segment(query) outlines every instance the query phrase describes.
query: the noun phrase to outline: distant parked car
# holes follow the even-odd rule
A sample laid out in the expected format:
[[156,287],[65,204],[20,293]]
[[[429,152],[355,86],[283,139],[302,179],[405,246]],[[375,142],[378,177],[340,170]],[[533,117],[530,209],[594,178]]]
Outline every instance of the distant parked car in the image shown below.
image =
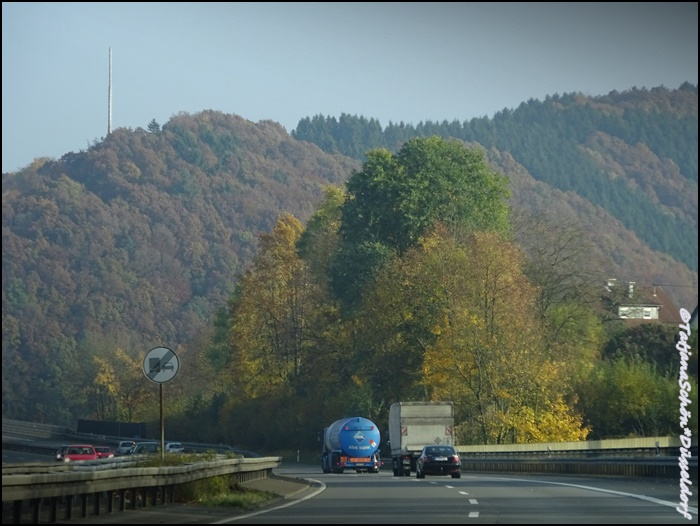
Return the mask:
[[459,455],[457,451],[453,446],[441,445],[431,445],[424,447],[416,463],[416,478],[423,478],[427,475],[451,475],[452,478],[461,478],[461,463]]
[[82,444],[70,445],[64,455],[63,460],[65,462],[78,461],[95,460],[99,459],[97,453],[92,445]]
[[133,449],[136,445],[136,442],[132,440],[120,441],[118,445],[115,452],[116,456],[128,455],[132,453]]
[[165,444],[165,452],[180,453],[184,452],[184,445],[180,442],[169,442]]
[[111,449],[110,447],[106,446],[95,446],[95,450],[97,454],[98,458],[112,458],[116,455],[115,454]]
[[60,445],[56,453],[56,460],[59,461],[63,461],[66,453],[69,447],[68,445]]
[[160,443],[155,441],[145,441],[136,443],[133,449],[132,454],[143,454],[160,453]]

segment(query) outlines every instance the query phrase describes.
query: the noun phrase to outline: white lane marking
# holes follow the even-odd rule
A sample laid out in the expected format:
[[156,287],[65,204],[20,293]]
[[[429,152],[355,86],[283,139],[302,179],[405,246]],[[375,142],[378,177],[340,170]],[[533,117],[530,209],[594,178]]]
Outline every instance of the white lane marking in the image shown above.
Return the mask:
[[[643,495],[628,493],[619,491],[568,483],[548,481],[544,481],[515,478],[510,478],[488,477],[491,479],[510,481],[519,481],[535,483],[565,486],[578,488],[593,491],[612,494],[622,496],[635,498],[661,505],[674,508],[679,504],[676,502],[672,502]],[[688,511],[692,513],[698,514],[698,508],[688,506]]]
[[469,499],[470,504],[477,505],[478,505],[478,503],[477,499]]
[[469,512],[468,517],[469,518],[478,518],[479,516],[479,512]]
[[322,482],[314,479],[305,479],[311,482],[320,484],[320,487],[312,493],[300,499],[296,499],[292,501],[282,505],[239,516],[235,516],[210,523],[211,524],[225,524],[241,520],[272,511],[282,509],[296,504],[314,497],[326,489],[326,485]]

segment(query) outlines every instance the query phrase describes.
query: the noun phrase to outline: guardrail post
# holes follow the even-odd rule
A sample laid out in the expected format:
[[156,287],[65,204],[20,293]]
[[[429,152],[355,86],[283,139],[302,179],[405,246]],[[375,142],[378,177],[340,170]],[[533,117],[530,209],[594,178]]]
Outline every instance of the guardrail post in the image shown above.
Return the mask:
[[66,498],[64,518],[65,520],[69,520],[72,519],[73,497],[73,495],[67,495]]
[[32,516],[33,524],[39,524],[40,520],[40,515],[42,498],[35,498],[31,500],[32,508]]
[[58,498],[56,497],[51,497],[49,500],[49,523],[55,523],[57,518],[57,504]]
[[93,513],[96,517],[100,515],[100,511],[101,501],[102,492],[96,492],[94,493],[93,494]]
[[81,513],[81,518],[83,518],[87,517],[88,494],[84,493],[80,495],[81,503],[80,509]]
[[20,524],[21,522],[22,506],[22,501],[20,500],[15,500],[13,503],[13,523],[16,524]]

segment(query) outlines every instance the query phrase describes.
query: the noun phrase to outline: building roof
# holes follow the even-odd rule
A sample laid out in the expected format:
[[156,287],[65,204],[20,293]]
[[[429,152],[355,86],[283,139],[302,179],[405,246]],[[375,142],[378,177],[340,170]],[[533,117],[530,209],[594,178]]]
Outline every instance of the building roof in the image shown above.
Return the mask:
[[608,281],[603,295],[604,303],[610,307],[614,307],[616,316],[618,307],[658,307],[658,319],[632,318],[623,319],[627,325],[632,325],[654,322],[660,323],[679,324],[683,323],[680,314],[680,309],[660,285],[649,285],[632,282],[620,282],[613,279]]

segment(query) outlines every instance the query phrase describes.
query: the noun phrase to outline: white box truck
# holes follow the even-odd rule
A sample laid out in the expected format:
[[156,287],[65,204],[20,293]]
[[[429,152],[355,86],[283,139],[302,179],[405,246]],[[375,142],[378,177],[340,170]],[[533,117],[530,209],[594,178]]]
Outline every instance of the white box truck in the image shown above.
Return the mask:
[[453,402],[449,401],[432,402],[420,401],[394,403],[390,406],[389,419],[389,439],[392,461],[392,468],[394,476],[410,476],[416,469],[416,461],[424,446],[434,444],[456,445],[454,439],[454,419]]

